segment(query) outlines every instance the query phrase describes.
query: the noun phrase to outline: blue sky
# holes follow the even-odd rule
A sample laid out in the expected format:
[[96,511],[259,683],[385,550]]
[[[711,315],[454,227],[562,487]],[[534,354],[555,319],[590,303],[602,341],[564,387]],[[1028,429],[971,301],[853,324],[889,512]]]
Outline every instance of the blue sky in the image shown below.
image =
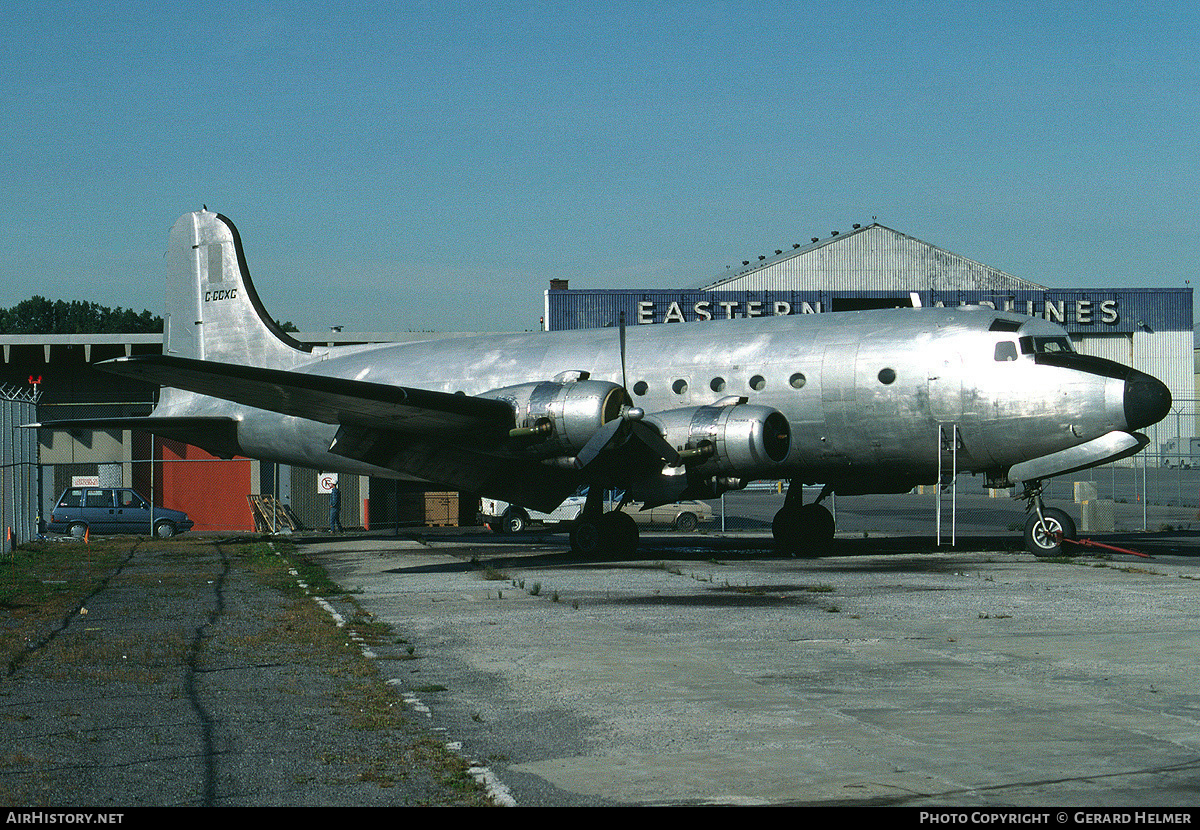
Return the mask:
[[1195,279],[1200,107],[1200,14],[1192,7],[1151,7],[1112,3],[657,3],[599,4],[455,3],[112,3],[0,3],[0,307],[34,295],[161,311],[166,234],[177,217],[206,203],[238,224],[259,293],[274,315],[308,329],[500,331],[536,328],[549,279],[594,288],[695,286],[746,259],[876,218],[885,225],[1031,280],[1061,287],[1182,286]]

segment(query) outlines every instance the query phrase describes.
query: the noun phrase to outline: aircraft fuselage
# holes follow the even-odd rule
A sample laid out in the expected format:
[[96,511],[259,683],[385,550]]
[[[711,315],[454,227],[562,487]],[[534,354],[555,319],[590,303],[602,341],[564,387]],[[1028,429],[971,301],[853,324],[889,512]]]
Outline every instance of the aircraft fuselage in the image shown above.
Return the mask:
[[[1002,477],[1013,464],[1065,450],[1114,431],[1132,431],[1159,419],[1152,413],[1129,413],[1127,388],[1137,378],[1157,381],[1121,365],[1071,353],[1065,329],[1042,320],[980,308],[890,310],[634,327],[627,330],[627,385],[634,405],[650,412],[708,405],[734,397],[781,411],[791,426],[791,449],[773,477],[838,484],[841,492],[885,492],[935,480],[938,467],[938,424],[957,424],[960,434],[958,469]],[[544,381],[565,372],[587,372],[592,379],[623,383],[616,328],[500,335],[356,347],[315,348],[310,360],[295,367],[300,372],[473,395],[516,384]],[[319,450],[331,443],[337,427],[239,406],[239,440],[246,454],[309,466],[347,469],[348,459]],[[191,395],[155,414],[172,415],[230,411],[230,403]],[[361,473],[394,476],[394,472],[362,463]],[[1040,362],[1046,354],[1056,355],[1057,365]]]

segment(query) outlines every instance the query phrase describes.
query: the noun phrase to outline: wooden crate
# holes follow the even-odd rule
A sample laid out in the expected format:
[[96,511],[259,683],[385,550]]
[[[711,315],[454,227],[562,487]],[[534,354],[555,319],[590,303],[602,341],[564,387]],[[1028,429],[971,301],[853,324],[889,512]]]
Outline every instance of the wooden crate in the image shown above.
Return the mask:
[[428,526],[438,526],[455,527],[459,525],[459,496],[457,492],[447,491],[449,492],[425,492],[424,497],[424,523]]

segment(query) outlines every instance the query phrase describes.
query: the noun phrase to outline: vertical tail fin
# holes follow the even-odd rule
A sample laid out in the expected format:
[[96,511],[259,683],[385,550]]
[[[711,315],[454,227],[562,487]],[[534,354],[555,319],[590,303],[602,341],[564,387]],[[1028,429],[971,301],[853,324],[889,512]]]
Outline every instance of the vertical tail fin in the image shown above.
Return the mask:
[[171,230],[167,259],[169,263],[164,340],[164,354],[230,363],[278,368],[291,368],[303,360],[311,348],[286,334],[267,313],[255,290],[247,268],[239,234],[231,221],[222,215],[205,210],[183,215]]

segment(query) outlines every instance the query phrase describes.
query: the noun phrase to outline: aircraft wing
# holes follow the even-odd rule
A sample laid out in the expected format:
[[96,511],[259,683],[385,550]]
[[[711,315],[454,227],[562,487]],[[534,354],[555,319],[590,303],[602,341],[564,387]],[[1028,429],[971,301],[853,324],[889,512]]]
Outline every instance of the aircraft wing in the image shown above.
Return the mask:
[[[580,484],[577,474],[497,451],[514,425],[513,409],[504,401],[303,373],[161,355],[119,357],[96,365],[110,372],[282,414],[339,426],[329,452],[420,478],[551,511]],[[150,417],[142,429],[155,429],[150,423],[193,420]],[[204,440],[204,435],[183,438],[191,443]]]
[[503,401],[298,372],[198,360],[165,355],[139,355],[113,359],[96,365],[107,371],[164,386],[178,388],[272,412],[326,423],[398,432],[408,435],[438,436],[471,435],[483,443],[493,436],[503,436],[514,424],[512,408]]

